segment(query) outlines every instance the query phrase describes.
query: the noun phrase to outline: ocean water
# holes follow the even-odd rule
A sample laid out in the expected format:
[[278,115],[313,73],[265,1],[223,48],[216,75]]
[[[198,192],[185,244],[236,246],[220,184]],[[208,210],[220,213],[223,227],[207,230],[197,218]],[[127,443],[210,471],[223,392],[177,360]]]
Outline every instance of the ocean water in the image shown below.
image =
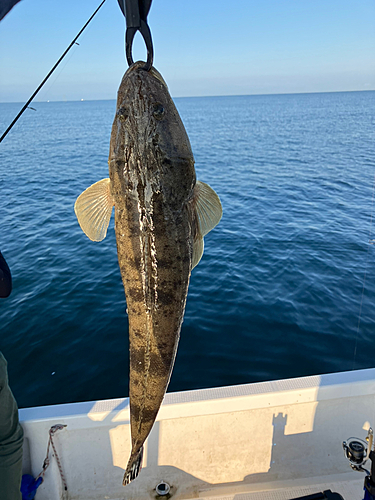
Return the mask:
[[[169,390],[174,391],[245,383],[371,367],[375,366],[375,245],[368,243],[373,237],[372,224],[375,165],[374,142],[375,92],[192,98],[175,99],[190,138],[196,162],[197,177],[212,186],[221,197],[224,218],[205,239],[205,254],[192,275],[179,348]],[[113,219],[106,240],[93,244],[80,230],[73,211],[74,200],[88,186],[108,175],[107,159],[111,126],[115,110],[115,101],[33,103],[36,111],[28,110],[0,146],[0,247],[12,271],[14,288],[11,297],[0,301],[0,349],[8,360],[11,385],[20,407],[119,397],[128,395],[128,329],[125,298],[117,261]],[[0,131],[4,130],[19,110],[21,104],[0,104]]]

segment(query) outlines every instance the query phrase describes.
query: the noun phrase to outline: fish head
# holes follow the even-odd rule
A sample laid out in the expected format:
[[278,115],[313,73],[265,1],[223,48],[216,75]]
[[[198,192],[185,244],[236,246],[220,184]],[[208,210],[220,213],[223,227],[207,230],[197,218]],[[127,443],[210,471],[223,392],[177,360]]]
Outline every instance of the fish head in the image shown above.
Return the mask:
[[[167,85],[158,71],[152,67],[150,71],[143,70],[144,62],[140,61],[131,66],[124,75],[118,91],[117,108],[112,130],[109,160],[110,177],[117,174],[121,175],[120,169],[126,177],[126,170],[134,171],[139,170],[144,175],[154,179],[159,185],[170,186],[170,178],[172,172],[175,186],[179,186],[179,193],[186,199],[187,193],[191,193],[196,181],[194,166],[194,159],[189,139],[177,110],[169,93]],[[169,179],[166,183],[165,178]]]

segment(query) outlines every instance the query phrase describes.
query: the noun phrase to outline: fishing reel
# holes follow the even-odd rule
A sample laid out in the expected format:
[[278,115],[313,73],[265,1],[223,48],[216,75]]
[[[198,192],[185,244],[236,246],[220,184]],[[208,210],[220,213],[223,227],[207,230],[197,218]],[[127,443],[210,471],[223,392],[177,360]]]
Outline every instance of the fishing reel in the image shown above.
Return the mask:
[[364,472],[368,475],[370,475],[369,471],[363,467],[369,458],[372,448],[374,435],[373,434],[373,430],[370,426],[365,441],[358,438],[352,437],[343,442],[342,444],[345,456],[349,460],[351,468],[356,471]]

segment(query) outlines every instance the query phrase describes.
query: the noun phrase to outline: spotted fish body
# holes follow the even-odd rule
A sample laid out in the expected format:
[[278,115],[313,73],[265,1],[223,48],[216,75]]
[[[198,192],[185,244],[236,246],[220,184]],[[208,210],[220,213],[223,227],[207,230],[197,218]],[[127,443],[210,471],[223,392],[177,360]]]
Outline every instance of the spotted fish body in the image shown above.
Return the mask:
[[222,213],[220,202],[215,192],[207,185],[196,180],[193,155],[187,134],[162,77],[153,67],[149,73],[141,68],[144,63],[140,62],[130,67],[123,77],[118,93],[117,110],[112,128],[109,157],[109,178],[98,182],[82,193],[75,204],[75,210],[82,229],[91,239],[99,241],[105,237],[113,205],[115,208],[115,225],[118,259],[125,291],[129,318],[130,379],[129,383],[132,447],[131,454],[124,478],[124,485],[136,478],[141,468],[143,445],[151,430],[166,391],[174,363],[186,301],[191,270],[199,261],[203,252],[203,236],[219,222]]

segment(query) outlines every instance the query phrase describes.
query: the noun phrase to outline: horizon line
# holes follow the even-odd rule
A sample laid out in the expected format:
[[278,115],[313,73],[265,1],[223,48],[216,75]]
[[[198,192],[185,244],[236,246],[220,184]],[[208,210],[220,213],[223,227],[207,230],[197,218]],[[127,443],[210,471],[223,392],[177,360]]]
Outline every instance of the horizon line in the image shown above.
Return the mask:
[[[172,96],[172,99],[207,98],[237,97],[262,96],[296,95],[324,94],[341,93],[368,92],[375,92],[375,87],[374,89],[358,90],[350,90],[328,91],[302,92],[291,92],[269,93],[240,94],[231,94],[191,96]],[[34,100],[30,103],[66,102],[85,102],[108,101],[115,101],[117,98],[107,99],[84,99],[62,100]],[[0,101],[0,104],[24,104],[25,101]]]

